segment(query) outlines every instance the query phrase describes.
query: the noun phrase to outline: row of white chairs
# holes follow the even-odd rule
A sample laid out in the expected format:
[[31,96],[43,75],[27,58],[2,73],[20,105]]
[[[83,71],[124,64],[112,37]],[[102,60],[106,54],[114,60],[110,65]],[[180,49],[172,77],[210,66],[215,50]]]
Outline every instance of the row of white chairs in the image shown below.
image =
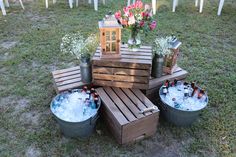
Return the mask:
[[[5,4],[4,6],[4,1],[2,0],[0,0],[0,7],[2,11],[2,14],[5,15],[6,15],[5,5],[7,7],[9,7],[9,3],[8,0],[5,0]],[[224,4],[224,0],[219,0],[219,5],[217,15],[220,15]],[[156,5],[157,7],[157,1],[159,0],[152,0],[152,4],[153,14],[155,15],[157,10]],[[173,3],[172,12],[175,12],[176,8],[176,7],[178,4],[178,0],[173,0]],[[203,9],[204,0],[200,0],[199,11],[201,13]],[[98,0],[94,0],[94,8],[97,12],[98,8]],[[74,0],[68,0],[69,2],[69,7],[72,8],[73,8],[73,6]],[[199,1],[199,0],[195,0],[195,5],[197,8]],[[24,9],[24,4],[23,6],[22,0],[19,0],[20,3],[22,8]],[[45,0],[45,3],[47,9],[48,7],[48,0]],[[78,6],[78,0],[75,0],[76,6],[77,8]],[[88,3],[92,4],[92,0],[88,0]],[[127,5],[130,5],[130,0],[128,0],[127,3]],[[53,0],[53,4],[57,3],[56,2],[56,0]],[[103,0],[103,4],[105,5],[105,0]],[[135,3],[135,0],[133,0],[132,3]]]
[[[219,0],[219,5],[217,15],[220,15],[224,4],[224,0]],[[153,14],[156,14],[157,8],[156,10],[157,2],[159,0],[152,0],[152,4]],[[173,3],[172,12],[175,12],[176,7],[178,4],[178,0],[173,0]],[[204,0],[200,0],[199,11],[201,13],[203,9]],[[199,1],[199,0],[195,0],[195,5],[197,8]],[[130,5],[130,0],[128,0],[127,6],[128,5]],[[136,0],[133,0],[133,4],[135,1]]]
[[[200,0],[199,2],[199,0],[195,0],[195,5],[197,8],[200,1],[199,10],[199,12],[202,13],[203,9],[204,0]],[[218,16],[222,14],[221,13],[224,3],[224,0],[219,0],[218,12],[217,13]],[[178,0],[173,0],[173,5],[172,12],[175,12],[176,7],[178,4]]]

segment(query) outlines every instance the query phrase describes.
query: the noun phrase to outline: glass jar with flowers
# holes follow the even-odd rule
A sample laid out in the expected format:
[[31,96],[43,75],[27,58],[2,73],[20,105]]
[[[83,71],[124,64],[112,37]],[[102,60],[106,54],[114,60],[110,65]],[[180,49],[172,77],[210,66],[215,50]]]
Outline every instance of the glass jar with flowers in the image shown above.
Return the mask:
[[123,27],[124,28],[126,28],[130,30],[130,36],[128,40],[128,44],[129,48],[133,50],[137,50],[141,45],[140,33],[145,33],[146,36],[148,32],[154,30],[156,27],[157,23],[153,19],[150,6],[148,5],[144,5],[142,1],[140,0],[135,0],[137,1],[133,4],[129,6],[123,8],[123,12],[121,11],[120,10],[115,13],[115,16],[118,21]]
[[95,52],[96,49],[99,43],[98,36],[94,34],[90,35],[86,40],[79,32],[77,33],[71,34],[67,34],[62,38],[62,42],[61,43],[60,48],[63,53],[69,53],[73,54],[76,58],[80,60],[80,67],[81,77],[81,81],[85,83],[91,83],[92,79],[91,59],[91,58]]

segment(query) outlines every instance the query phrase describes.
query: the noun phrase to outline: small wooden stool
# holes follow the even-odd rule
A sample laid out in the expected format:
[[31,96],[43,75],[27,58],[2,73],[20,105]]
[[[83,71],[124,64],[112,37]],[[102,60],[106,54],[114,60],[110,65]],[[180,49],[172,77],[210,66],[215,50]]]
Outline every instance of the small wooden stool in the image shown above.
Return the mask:
[[[135,141],[155,134],[156,132],[159,116],[159,110],[139,89],[132,89],[112,87],[101,87],[96,90],[100,97],[103,103],[102,108],[102,114],[106,123],[109,127],[112,133],[115,137],[119,144],[131,143]],[[156,110],[148,111],[147,110],[152,108],[156,107]],[[145,109],[148,112],[142,113]]]
[[58,70],[52,72],[54,84],[56,92],[58,93],[69,90],[75,88],[79,88],[88,84],[86,84],[82,82],[81,83],[80,67],[78,66],[70,68],[66,69]]

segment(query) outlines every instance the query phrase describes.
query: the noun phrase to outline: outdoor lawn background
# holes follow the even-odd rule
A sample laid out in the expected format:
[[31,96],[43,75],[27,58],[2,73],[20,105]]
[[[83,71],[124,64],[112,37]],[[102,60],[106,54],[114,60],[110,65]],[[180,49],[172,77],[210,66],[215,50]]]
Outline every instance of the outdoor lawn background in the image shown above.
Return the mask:
[[[64,0],[60,0],[54,5],[49,0],[49,8],[45,10],[45,2],[42,0],[33,2],[29,1],[24,3],[26,10],[22,10],[18,2],[14,3],[10,2],[11,9],[7,9],[7,16],[0,15],[0,156],[119,156],[158,156],[162,157],[189,156],[236,156],[236,28],[236,2],[232,0],[226,0],[221,16],[217,16],[218,0],[209,0],[204,3],[203,13],[199,13],[192,0],[182,0],[174,13],[171,12],[172,0],[158,0],[158,14],[154,17],[158,22],[158,28],[147,36],[142,38],[143,44],[151,45],[155,37],[169,35],[173,33],[182,41],[181,54],[178,65],[189,72],[188,81],[197,80],[199,85],[207,90],[210,100],[208,106],[201,114],[199,119],[191,127],[183,128],[174,126],[161,119],[155,135],[132,145],[122,146],[118,145],[109,131],[104,125],[103,120],[99,120],[97,128],[102,134],[95,133],[88,139],[67,139],[62,136],[55,120],[50,112],[49,106],[52,99],[56,94],[53,87],[51,71],[58,69],[76,66],[79,62],[71,54],[61,54],[60,49],[61,39],[65,34],[80,31],[86,38],[90,33],[99,33],[97,22],[110,10],[114,12],[122,8],[125,4],[124,0],[108,0],[106,5],[99,4],[99,10],[95,12],[92,5],[87,4],[87,0],[79,1],[79,7],[71,9]],[[127,41],[129,32],[123,29],[122,40]],[[151,3],[151,0],[145,1]]]

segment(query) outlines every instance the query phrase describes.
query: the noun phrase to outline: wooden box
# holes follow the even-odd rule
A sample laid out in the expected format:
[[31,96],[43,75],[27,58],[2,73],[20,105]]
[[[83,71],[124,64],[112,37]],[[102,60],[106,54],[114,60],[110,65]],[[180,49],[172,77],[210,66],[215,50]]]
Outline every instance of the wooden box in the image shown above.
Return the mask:
[[119,59],[110,59],[100,58],[100,49],[99,47],[93,57],[92,61],[93,69],[92,67],[93,78],[93,82],[95,85],[104,86],[109,86],[125,88],[129,88],[148,89],[149,80],[152,63],[152,51],[151,47],[146,46],[142,46],[139,51],[135,52],[129,50],[127,46],[128,45],[122,45],[121,48],[121,58]]
[[106,123],[117,141],[120,144],[130,143],[148,136],[155,134],[157,127],[159,116],[159,110],[150,111],[145,113],[141,113],[139,112],[155,105],[138,89],[132,89],[112,87],[104,87],[96,89],[103,103],[102,108],[102,114]]
[[79,88],[88,84],[86,84],[82,82],[81,83],[80,67],[78,66],[72,68],[57,70],[52,72],[53,77],[53,81],[56,92],[58,93],[69,90],[75,88]]

